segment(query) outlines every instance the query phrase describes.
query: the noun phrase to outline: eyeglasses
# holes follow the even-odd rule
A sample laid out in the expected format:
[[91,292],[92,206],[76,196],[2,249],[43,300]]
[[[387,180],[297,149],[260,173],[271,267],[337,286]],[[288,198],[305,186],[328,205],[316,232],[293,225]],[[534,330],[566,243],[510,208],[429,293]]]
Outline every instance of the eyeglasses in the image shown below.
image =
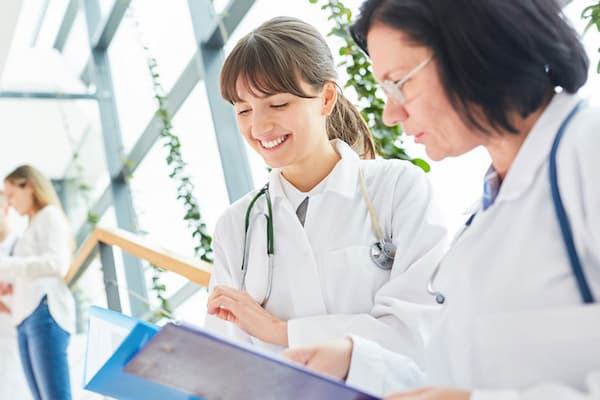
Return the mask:
[[383,81],[381,85],[383,89],[387,96],[402,104],[406,101],[406,97],[402,91],[402,86],[411,78],[420,71],[432,60],[433,56],[432,55],[418,65],[402,78],[400,80],[394,81],[387,80]]

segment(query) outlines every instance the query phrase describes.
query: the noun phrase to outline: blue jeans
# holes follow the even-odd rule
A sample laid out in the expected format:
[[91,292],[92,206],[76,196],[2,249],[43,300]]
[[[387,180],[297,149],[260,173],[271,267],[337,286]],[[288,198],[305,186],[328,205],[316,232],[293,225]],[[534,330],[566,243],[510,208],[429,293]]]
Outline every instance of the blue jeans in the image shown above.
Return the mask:
[[45,295],[37,309],[17,327],[19,349],[23,370],[34,400],[71,400],[69,369],[67,359],[67,351],[70,335],[55,322],[49,311],[46,297]]

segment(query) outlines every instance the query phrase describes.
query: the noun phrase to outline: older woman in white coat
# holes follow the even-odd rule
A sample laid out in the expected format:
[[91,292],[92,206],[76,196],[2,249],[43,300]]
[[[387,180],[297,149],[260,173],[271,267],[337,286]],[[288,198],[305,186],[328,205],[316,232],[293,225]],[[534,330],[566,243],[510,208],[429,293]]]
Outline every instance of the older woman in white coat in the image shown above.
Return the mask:
[[397,160],[375,160],[370,133],[359,113],[341,94],[335,82],[335,64],[325,40],[313,27],[297,19],[281,17],[268,21],[240,41],[225,61],[221,79],[222,95],[235,106],[240,131],[250,145],[272,168],[267,189],[249,194],[231,206],[219,220],[214,236],[215,262],[208,305],[208,328],[245,342],[276,351],[288,346],[298,346],[334,338],[349,332],[367,337],[387,348],[412,354],[417,358],[423,345],[423,321],[438,307],[423,292],[426,280],[445,249],[445,230],[433,205],[430,185],[422,171],[408,162]]
[[477,146],[485,146],[493,162],[485,176],[482,204],[459,234],[431,280],[429,290],[444,307],[426,347],[425,375],[416,381],[404,356],[386,351],[374,343],[355,337],[316,347],[291,350],[288,356],[320,371],[344,378],[349,382],[381,395],[414,386],[432,386],[390,396],[389,399],[600,399],[600,306],[593,301],[600,296],[600,188],[598,152],[600,145],[600,111],[582,101],[576,93],[587,77],[588,60],[575,32],[567,23],[553,0],[481,0],[475,1],[367,0],[352,33],[372,59],[374,72],[389,96],[384,115],[387,124],[402,124],[406,132],[425,145],[428,155],[437,160],[462,154]]

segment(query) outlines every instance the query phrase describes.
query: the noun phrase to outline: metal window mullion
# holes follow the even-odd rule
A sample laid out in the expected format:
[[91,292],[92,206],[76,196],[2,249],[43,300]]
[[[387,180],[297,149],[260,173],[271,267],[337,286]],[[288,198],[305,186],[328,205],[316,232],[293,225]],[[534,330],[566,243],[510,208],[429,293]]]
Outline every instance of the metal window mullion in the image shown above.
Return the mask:
[[101,243],[99,245],[100,258],[102,267],[103,279],[106,295],[107,303],[107,307],[112,310],[120,312],[122,311],[120,296],[118,288],[118,284],[114,252],[111,246]]
[[[188,0],[189,7],[198,50],[198,62],[202,69],[207,94],[215,133],[230,203],[233,202],[254,188],[247,155],[242,138],[238,131],[233,110],[220,96],[219,79],[220,71],[225,58],[222,46],[224,42],[223,38],[215,39],[215,35],[226,35],[223,24],[215,13],[214,8],[209,0]],[[210,39],[210,45],[205,42]]]
[[72,28],[76,19],[79,8],[79,0],[70,0],[65,10],[65,14],[64,15],[53,45],[53,48],[61,52],[63,51]]
[[[97,33],[105,30],[99,28],[100,12],[98,0],[84,0],[84,10],[86,17],[88,36],[91,45],[93,78],[97,89],[101,124],[106,159],[111,181],[111,190],[118,227],[126,230],[135,232],[137,229],[132,197],[129,188],[121,171],[122,139],[114,93],[111,71],[105,42],[102,47],[96,47]],[[128,254],[123,251],[123,265],[128,289],[135,293],[142,298],[129,294],[131,313],[135,316],[142,315],[146,310],[146,305],[142,299],[148,299],[144,273],[140,260]],[[117,28],[118,22],[108,16],[111,23],[110,31],[114,32]],[[120,12],[124,2],[117,0],[114,7],[118,7]],[[112,11],[110,15],[116,14]]]

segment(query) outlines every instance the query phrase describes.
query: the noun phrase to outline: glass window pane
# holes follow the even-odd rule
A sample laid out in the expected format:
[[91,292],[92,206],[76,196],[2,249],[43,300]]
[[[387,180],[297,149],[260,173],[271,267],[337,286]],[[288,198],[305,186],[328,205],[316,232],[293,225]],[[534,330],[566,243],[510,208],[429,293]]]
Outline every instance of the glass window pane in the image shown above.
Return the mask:
[[80,76],[90,58],[90,47],[87,28],[83,8],[80,7],[70,32],[65,43],[63,53],[68,63],[76,77]]
[[[186,2],[135,2],[132,8],[124,18],[109,49],[116,100],[118,106],[125,153],[129,152],[152,117],[157,107],[147,64],[147,56],[152,56],[158,64],[159,79],[167,94],[195,52],[195,43]],[[143,45],[149,46],[149,52],[144,51]]]

